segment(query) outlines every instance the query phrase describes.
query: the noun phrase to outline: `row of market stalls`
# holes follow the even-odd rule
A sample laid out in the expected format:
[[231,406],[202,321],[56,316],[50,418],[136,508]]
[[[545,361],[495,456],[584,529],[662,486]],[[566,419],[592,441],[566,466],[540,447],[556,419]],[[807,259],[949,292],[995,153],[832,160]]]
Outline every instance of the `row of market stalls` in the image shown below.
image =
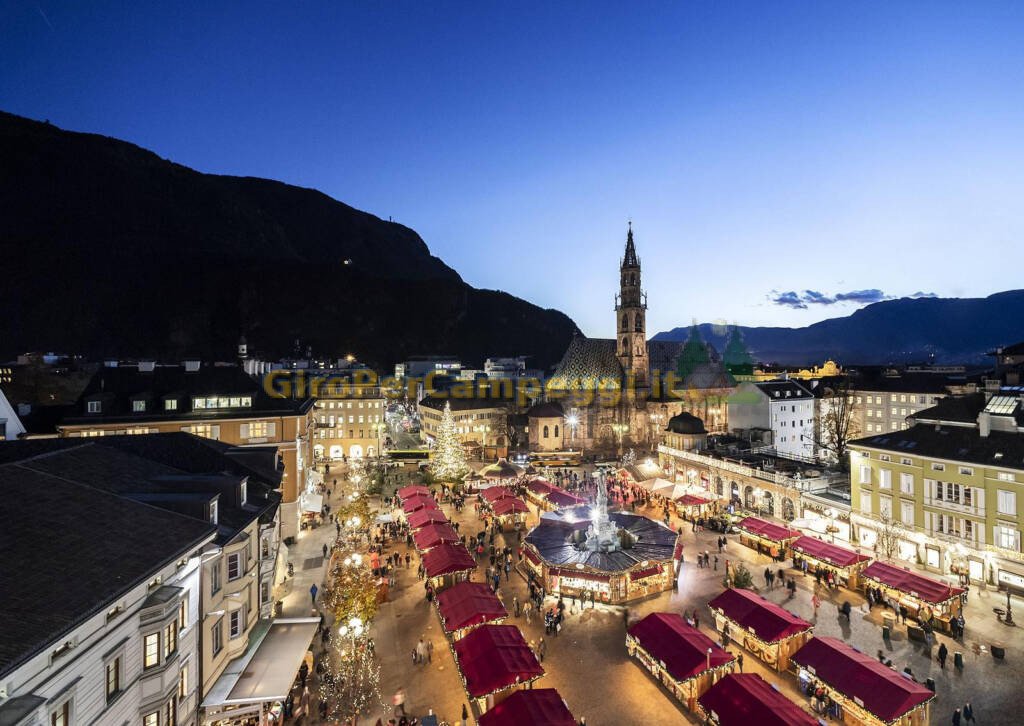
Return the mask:
[[[669,480],[662,477],[657,467],[629,466],[616,470],[616,475],[621,481],[644,490],[656,497],[660,497],[672,503],[681,516],[692,519],[705,515],[714,507],[718,498],[707,489],[693,484]],[[656,472],[654,476],[649,475]]]
[[551,511],[563,508],[580,506],[586,503],[585,499],[569,492],[543,479],[537,478],[526,483],[526,499],[543,511]]
[[419,486],[410,486],[399,490],[397,494],[412,532],[413,540],[421,559],[427,581],[437,593],[460,582],[466,581],[477,567],[477,562],[462,543],[459,536],[426,488]]

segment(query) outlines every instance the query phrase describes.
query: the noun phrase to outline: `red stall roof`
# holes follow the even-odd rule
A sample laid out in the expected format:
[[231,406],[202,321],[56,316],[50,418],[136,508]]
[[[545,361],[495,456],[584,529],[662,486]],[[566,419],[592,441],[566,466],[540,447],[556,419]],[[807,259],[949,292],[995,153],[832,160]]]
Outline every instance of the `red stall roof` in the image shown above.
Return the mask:
[[437,546],[424,553],[422,557],[422,563],[428,577],[432,577],[475,569],[477,565],[474,559],[463,545],[454,545],[445,543]]
[[762,726],[817,726],[819,722],[779,692],[760,676],[753,673],[740,674],[732,673],[721,679],[697,700],[705,711],[713,714],[719,726],[748,726],[753,723]]
[[790,658],[797,664],[812,671],[815,676],[840,693],[853,700],[886,723],[894,721],[921,704],[930,701],[935,695],[931,690],[881,663],[874,657],[869,656],[847,645],[839,639],[814,637]]
[[482,583],[463,581],[437,594],[436,600],[438,611],[447,634],[466,627],[502,620],[508,616],[506,608],[488,586]]
[[557,690],[545,688],[517,691],[485,713],[478,720],[479,726],[576,726],[576,722]]
[[740,529],[768,540],[780,543],[801,536],[799,532],[780,525],[775,524],[756,517],[747,517],[735,525]]
[[528,507],[523,501],[515,497],[506,497],[494,502],[492,508],[495,514],[500,516],[517,513],[524,513],[529,511]]
[[457,543],[460,541],[459,536],[449,524],[444,523],[442,524],[428,524],[416,530],[413,534],[414,541],[417,549],[421,551],[428,550],[443,543]]
[[397,496],[403,501],[418,494],[429,495],[429,490],[426,486],[420,485],[410,485],[397,490]]
[[541,560],[537,554],[529,547],[524,547],[524,554],[529,560],[535,564],[539,564]]
[[535,479],[526,484],[526,488],[532,492],[541,495],[546,494],[554,489],[552,485],[546,481],[539,479]]
[[774,643],[809,630],[813,627],[812,624],[800,618],[781,607],[748,590],[729,588],[708,603],[708,607],[721,613],[726,617],[745,629],[751,630],[757,638],[768,643]]
[[423,508],[408,515],[407,520],[411,528],[415,529],[432,524],[447,524],[449,520],[440,509]]
[[434,499],[428,495],[419,494],[412,497],[403,502],[403,511],[407,513],[411,513],[424,508],[438,509],[438,505]]
[[862,572],[862,576],[915,597],[925,602],[936,604],[941,604],[963,593],[962,589],[954,587],[942,582],[893,565],[876,561],[866,567]]
[[869,560],[870,557],[837,545],[825,542],[812,536],[802,536],[790,545],[791,549],[800,552],[837,567],[843,568]]
[[707,670],[707,650],[712,649],[710,664],[713,669],[735,660],[734,656],[726,652],[709,638],[690,625],[678,613],[652,613],[633,625],[628,632],[651,656],[664,663],[666,669],[676,681],[683,682],[699,675]]
[[585,500],[577,496],[558,488],[553,488],[547,495],[547,500],[560,507],[575,506],[586,502]]
[[676,501],[683,506],[699,506],[711,503],[711,500],[705,498],[697,495],[690,494],[686,494],[677,498]]
[[473,697],[480,697],[520,683],[525,683],[543,675],[544,671],[518,628],[512,625],[498,625],[488,624],[476,628],[454,644],[455,655],[461,672],[466,683],[467,692]]
[[502,486],[494,486],[481,491],[480,496],[486,501],[492,503],[502,498],[514,496],[514,493],[506,487]]
[[631,581],[639,580],[662,572],[662,565],[657,565],[630,572],[630,577]]

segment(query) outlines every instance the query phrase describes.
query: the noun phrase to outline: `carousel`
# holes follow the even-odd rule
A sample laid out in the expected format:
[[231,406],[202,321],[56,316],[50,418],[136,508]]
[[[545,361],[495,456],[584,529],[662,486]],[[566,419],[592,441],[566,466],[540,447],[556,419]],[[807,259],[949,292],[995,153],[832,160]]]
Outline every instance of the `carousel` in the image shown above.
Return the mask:
[[593,506],[577,506],[543,514],[540,522],[527,536],[524,545],[525,565],[540,580],[546,592],[567,596],[586,598],[609,604],[619,604],[671,589],[675,572],[673,556],[677,539],[676,533],[664,525],[641,515],[623,512],[608,512],[607,491],[603,478],[599,478],[596,501]]

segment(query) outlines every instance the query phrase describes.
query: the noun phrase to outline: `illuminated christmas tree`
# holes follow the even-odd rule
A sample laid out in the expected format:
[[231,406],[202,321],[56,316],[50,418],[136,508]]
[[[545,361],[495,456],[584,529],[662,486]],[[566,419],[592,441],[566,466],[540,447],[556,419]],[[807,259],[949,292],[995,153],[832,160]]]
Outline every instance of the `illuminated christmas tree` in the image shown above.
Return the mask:
[[468,470],[461,442],[458,437],[453,416],[450,409],[450,404],[446,402],[438,429],[433,456],[431,463],[431,472],[435,478],[441,481],[453,482],[460,479]]

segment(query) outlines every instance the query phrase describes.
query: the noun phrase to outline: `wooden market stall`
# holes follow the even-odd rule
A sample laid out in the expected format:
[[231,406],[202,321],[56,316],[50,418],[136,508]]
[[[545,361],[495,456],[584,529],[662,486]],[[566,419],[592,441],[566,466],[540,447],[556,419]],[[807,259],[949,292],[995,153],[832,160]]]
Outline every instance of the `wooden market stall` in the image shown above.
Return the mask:
[[517,497],[512,496],[508,497],[504,497],[493,502],[490,506],[492,511],[503,529],[510,526],[514,528],[525,523],[529,510],[525,502]]
[[502,603],[490,588],[482,583],[464,581],[450,587],[437,595],[435,602],[442,627],[446,635],[454,641],[463,637],[474,628],[489,623],[500,623],[508,617],[508,612]]
[[740,532],[740,542],[756,550],[760,553],[768,555],[775,559],[785,559],[789,543],[801,536],[801,532],[755,517],[747,517],[736,523],[736,525]]
[[491,504],[505,497],[514,497],[515,495],[511,489],[505,486],[498,485],[482,490],[479,495],[483,501]]
[[402,506],[403,512],[407,515],[424,508],[439,509],[437,502],[430,495],[417,494],[402,502]]
[[552,490],[546,495],[545,500],[547,505],[544,509],[559,509],[579,506],[585,504],[586,500],[557,487],[552,487]]
[[421,554],[441,544],[457,544],[461,541],[458,534],[448,523],[439,523],[426,525],[413,531],[413,538],[416,548]]
[[430,491],[426,486],[420,485],[411,485],[398,489],[396,493],[400,501],[404,501],[417,495],[429,495]]
[[712,508],[714,504],[713,500],[691,493],[686,493],[675,500],[676,508],[683,517],[690,520],[694,520],[700,517],[706,513]]
[[716,629],[723,634],[723,641],[727,646],[729,642],[737,642],[769,666],[780,672],[787,670],[791,654],[799,649],[812,637],[813,625],[750,590],[729,588],[707,603],[715,618]]
[[577,722],[556,689],[542,688],[514,692],[503,701],[481,716],[477,723],[482,726],[576,726]]
[[862,570],[861,575],[866,587],[880,588],[883,594],[896,599],[899,605],[906,607],[910,615],[922,622],[930,622],[932,627],[943,632],[950,632],[950,620],[960,614],[964,590],[906,569],[886,563],[875,561]]
[[798,676],[802,690],[810,697],[813,711],[823,712],[825,703],[833,703],[833,716],[837,710],[840,722],[857,726],[926,726],[929,722],[930,704],[936,694],[911,678],[884,665],[877,659],[860,652],[838,639],[814,637],[791,657],[798,668]]
[[411,529],[415,530],[433,524],[449,524],[449,519],[440,509],[422,508],[406,516],[407,521]]
[[470,573],[477,567],[477,563],[465,546],[444,543],[432,548],[422,555],[421,561],[428,581],[437,592],[458,582],[468,579]]
[[792,702],[759,675],[752,673],[732,673],[722,678],[698,699],[701,715],[714,726],[818,726],[819,721]]
[[858,583],[859,574],[872,558],[849,549],[809,536],[801,536],[790,544],[795,566],[799,569],[798,560],[807,560],[809,572],[832,572],[840,583],[855,589]]
[[474,629],[452,645],[457,666],[467,694],[482,714],[500,703],[517,689],[528,688],[538,678],[544,675],[544,670],[518,628],[512,625],[485,624]]
[[697,708],[697,699],[715,683],[735,668],[735,657],[725,651],[706,636],[690,625],[678,613],[652,613],[630,627],[627,632],[626,645],[629,655],[635,658],[691,712]]

